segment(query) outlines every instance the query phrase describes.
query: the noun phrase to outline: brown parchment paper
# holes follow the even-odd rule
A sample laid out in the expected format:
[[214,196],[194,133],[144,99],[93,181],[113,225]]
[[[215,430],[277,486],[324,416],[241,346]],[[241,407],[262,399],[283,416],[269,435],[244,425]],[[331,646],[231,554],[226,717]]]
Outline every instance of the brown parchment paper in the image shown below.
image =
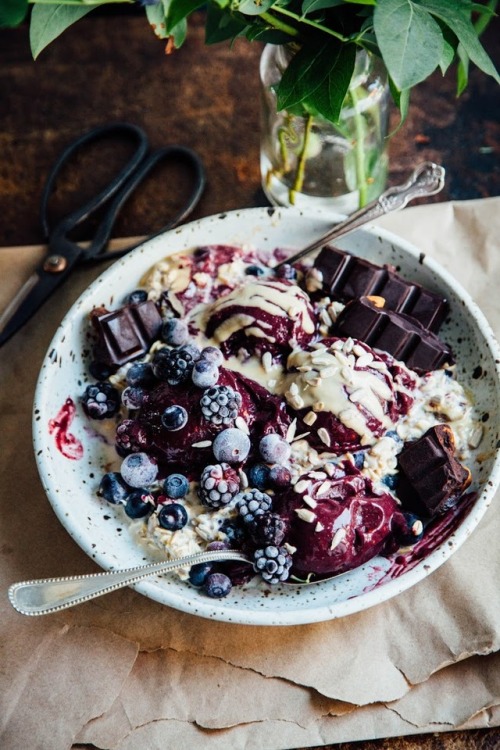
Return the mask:
[[[184,747],[285,749],[382,736],[498,724],[500,699],[500,548],[500,512],[498,496],[474,533],[449,561],[427,579],[391,601],[341,620],[287,628],[248,627],[202,620],[161,606],[128,589],[46,618],[26,618],[16,613],[7,602],[7,585],[18,580],[96,571],[96,565],[80,550],[58,522],[41,488],[31,445],[31,409],[38,371],[54,331],[68,308],[101,269],[80,269],[45,305],[42,312],[0,351],[0,747],[10,750],[29,747],[68,749],[75,743],[92,743],[101,748]],[[471,293],[497,332],[500,328],[500,305],[497,287],[500,276],[500,198],[411,208],[379,221],[442,262]],[[43,254],[43,247],[0,249],[0,311]]]

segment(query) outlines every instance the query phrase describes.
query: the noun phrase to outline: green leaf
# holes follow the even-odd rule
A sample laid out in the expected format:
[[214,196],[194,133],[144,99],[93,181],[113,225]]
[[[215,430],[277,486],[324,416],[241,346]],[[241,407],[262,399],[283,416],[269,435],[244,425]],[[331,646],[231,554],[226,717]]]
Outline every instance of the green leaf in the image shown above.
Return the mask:
[[302,14],[305,15],[321,10],[336,7],[344,4],[344,0],[305,0],[302,4]]
[[199,8],[204,4],[205,0],[169,0],[165,15],[166,15],[166,20],[167,34],[171,34],[176,26],[193,12]]
[[455,34],[471,61],[475,63],[480,69],[500,82],[500,78],[493,63],[479,41],[477,32],[471,20],[471,3],[467,0],[419,0],[420,5],[445,23]]
[[374,12],[374,28],[380,50],[387,68],[397,87],[401,90],[411,87],[424,80],[436,69],[442,57],[444,41],[439,25],[429,13],[412,0],[379,0]]
[[267,11],[273,4],[275,0],[241,0],[238,6],[238,11],[246,15],[259,15]]
[[278,110],[294,111],[299,105],[312,115],[320,115],[333,123],[338,122],[343,102],[347,93],[354,69],[356,50],[355,46],[350,44],[346,45],[332,38],[325,41],[314,50],[310,46],[301,48],[291,61],[284,73],[277,90],[277,102]]
[[28,0],[0,0],[0,27],[14,27],[19,25],[25,18],[28,10]]
[[457,51],[459,62],[457,69],[457,96],[460,96],[466,88],[468,84],[469,62],[469,58],[465,50],[462,45],[459,45]]
[[209,45],[235,38],[243,33],[247,27],[247,22],[242,19],[237,18],[229,14],[223,10],[214,3],[209,3],[207,7],[207,13],[205,27],[205,43]]
[[35,4],[32,10],[30,25],[30,42],[33,58],[36,59],[43,49],[69,27],[98,6],[78,5],[45,5]]
[[458,41],[456,37],[449,27],[439,21],[444,40],[443,51],[439,66],[443,75],[445,74],[455,57]]
[[165,39],[168,35],[166,29],[165,10],[161,2],[154,5],[149,5],[145,8],[148,21],[156,36],[161,39]]
[[393,81],[389,76],[389,86],[391,94],[400,114],[400,119],[398,124],[394,130],[390,133],[389,137],[391,137],[400,130],[406,120],[408,114],[411,89],[406,89],[402,91],[398,90]]

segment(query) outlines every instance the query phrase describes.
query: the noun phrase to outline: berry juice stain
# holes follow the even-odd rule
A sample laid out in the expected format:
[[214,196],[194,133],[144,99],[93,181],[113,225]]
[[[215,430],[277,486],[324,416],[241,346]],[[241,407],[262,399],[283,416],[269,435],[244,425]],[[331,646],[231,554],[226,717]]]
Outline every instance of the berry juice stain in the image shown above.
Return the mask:
[[67,458],[73,460],[80,460],[83,456],[84,451],[82,443],[71,433],[69,432],[69,428],[74,418],[76,410],[75,405],[72,399],[68,398],[54,419],[49,420],[49,434],[54,435],[56,445],[61,454]]

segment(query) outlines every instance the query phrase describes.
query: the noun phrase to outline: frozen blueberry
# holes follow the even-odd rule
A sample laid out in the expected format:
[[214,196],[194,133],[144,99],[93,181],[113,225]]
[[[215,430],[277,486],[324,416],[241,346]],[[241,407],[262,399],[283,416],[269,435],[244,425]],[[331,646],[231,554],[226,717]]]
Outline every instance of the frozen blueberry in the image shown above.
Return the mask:
[[184,506],[178,503],[167,503],[161,507],[158,513],[158,521],[160,526],[165,529],[171,531],[177,531],[183,528],[186,524],[188,520],[188,515]]
[[132,487],[137,488],[147,487],[155,481],[158,473],[158,467],[155,460],[143,452],[137,452],[129,455],[123,460],[120,471],[123,480]]
[[381,482],[391,490],[395,490],[396,487],[399,479],[398,474],[389,474],[391,475],[386,475],[382,478]]
[[186,322],[177,318],[172,318],[165,321],[162,326],[160,336],[164,342],[172,346],[180,346],[187,343],[189,339],[189,333],[188,326]]
[[144,389],[139,386],[128,386],[122,391],[121,400],[123,405],[128,409],[134,410],[138,409],[142,406],[144,399]]
[[249,468],[246,473],[250,486],[262,490],[268,488],[270,484],[270,468],[266,464],[260,463]]
[[249,265],[245,270],[245,274],[248,275],[252,275],[257,277],[262,276],[265,274],[265,270],[261,267],[256,265]]
[[188,418],[187,412],[185,408],[179,405],[171,405],[165,409],[161,417],[162,425],[169,431],[177,431],[183,428],[187,424]]
[[291,482],[291,472],[287,467],[277,464],[270,468],[269,475],[270,484],[275,487],[284,487],[288,486]]
[[204,584],[207,577],[213,569],[213,563],[200,563],[192,566],[189,572],[189,582],[194,586],[199,587]]
[[210,542],[207,546],[207,551],[221,551],[230,549],[230,545],[226,542],[222,541],[212,541],[214,542]]
[[219,377],[219,369],[216,364],[207,359],[201,358],[195,363],[192,373],[192,380],[195,385],[202,388],[210,388],[216,384]]
[[127,496],[130,492],[131,488],[124,480],[119,472],[108,472],[102,478],[99,487],[98,494],[111,504],[125,504]]
[[246,540],[247,532],[243,521],[241,517],[239,517],[234,519],[225,521],[222,525],[220,530],[226,535],[227,542],[231,548],[240,549]]
[[396,431],[392,430],[385,433],[385,437],[388,437],[392,439],[398,444],[403,445],[403,441]]
[[224,598],[229,594],[232,588],[232,584],[230,578],[226,575],[222,573],[210,573],[207,577],[204,583],[203,588],[207,595],[212,598]]
[[225,462],[231,464],[243,462],[247,458],[251,445],[248,435],[237,428],[227,428],[219,433],[214,440],[212,448],[214,455],[218,462]]
[[179,473],[175,473],[166,477],[163,484],[163,489],[167,496],[173,499],[177,499],[185,497],[189,489],[189,481],[185,476]]
[[352,454],[355,467],[360,470],[363,469],[365,456],[363,451],[359,451],[353,454]]
[[127,497],[125,505],[125,512],[129,517],[134,519],[143,518],[151,514],[155,507],[153,495],[144,489],[138,489],[131,492]]
[[137,305],[147,301],[148,295],[146,291],[142,289],[137,289],[128,295],[127,299],[127,303],[131,305]]
[[126,374],[127,385],[134,387],[141,387],[146,388],[152,385],[155,381],[155,377],[150,363],[137,362],[131,365]]
[[97,361],[92,361],[89,366],[89,372],[96,380],[101,381],[105,381],[115,372],[116,368],[106,363],[101,362]]
[[259,444],[259,450],[262,457],[265,462],[275,464],[282,464],[286,462],[290,456],[291,452],[291,445],[283,438],[274,432],[263,437]]
[[220,349],[213,346],[207,346],[201,350],[201,358],[211,362],[218,366],[220,366],[224,360],[224,357]]

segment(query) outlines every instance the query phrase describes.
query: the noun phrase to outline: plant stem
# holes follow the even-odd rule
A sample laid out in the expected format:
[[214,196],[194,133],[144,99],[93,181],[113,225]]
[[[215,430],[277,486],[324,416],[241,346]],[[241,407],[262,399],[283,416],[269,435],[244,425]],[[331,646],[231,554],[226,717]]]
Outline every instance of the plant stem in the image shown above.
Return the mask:
[[277,29],[282,31],[287,34],[294,37],[298,37],[299,33],[297,29],[291,26],[276,18],[272,14],[265,12],[260,14],[260,18],[267,22],[270,25]]
[[367,179],[365,165],[364,142],[364,119],[358,108],[359,99],[354,88],[348,90],[353,106],[356,137],[354,145],[356,168],[356,179],[359,195],[359,202],[358,207],[360,208],[367,204],[368,198],[367,191],[368,193]]
[[305,170],[306,156],[309,143],[309,139],[313,122],[313,116],[309,114],[306,119],[305,126],[303,145],[299,156],[295,178],[293,186],[289,189],[289,200],[291,205],[295,205],[295,194],[301,191],[303,186]]
[[[313,27],[346,43],[350,42],[351,40],[337,32],[316,22],[306,18],[305,16],[301,16],[283,7],[272,4],[271,9],[273,11],[294,19],[300,24],[308,25]],[[261,14],[261,17],[268,15],[267,13],[265,14]],[[296,35],[298,35],[297,31]]]

